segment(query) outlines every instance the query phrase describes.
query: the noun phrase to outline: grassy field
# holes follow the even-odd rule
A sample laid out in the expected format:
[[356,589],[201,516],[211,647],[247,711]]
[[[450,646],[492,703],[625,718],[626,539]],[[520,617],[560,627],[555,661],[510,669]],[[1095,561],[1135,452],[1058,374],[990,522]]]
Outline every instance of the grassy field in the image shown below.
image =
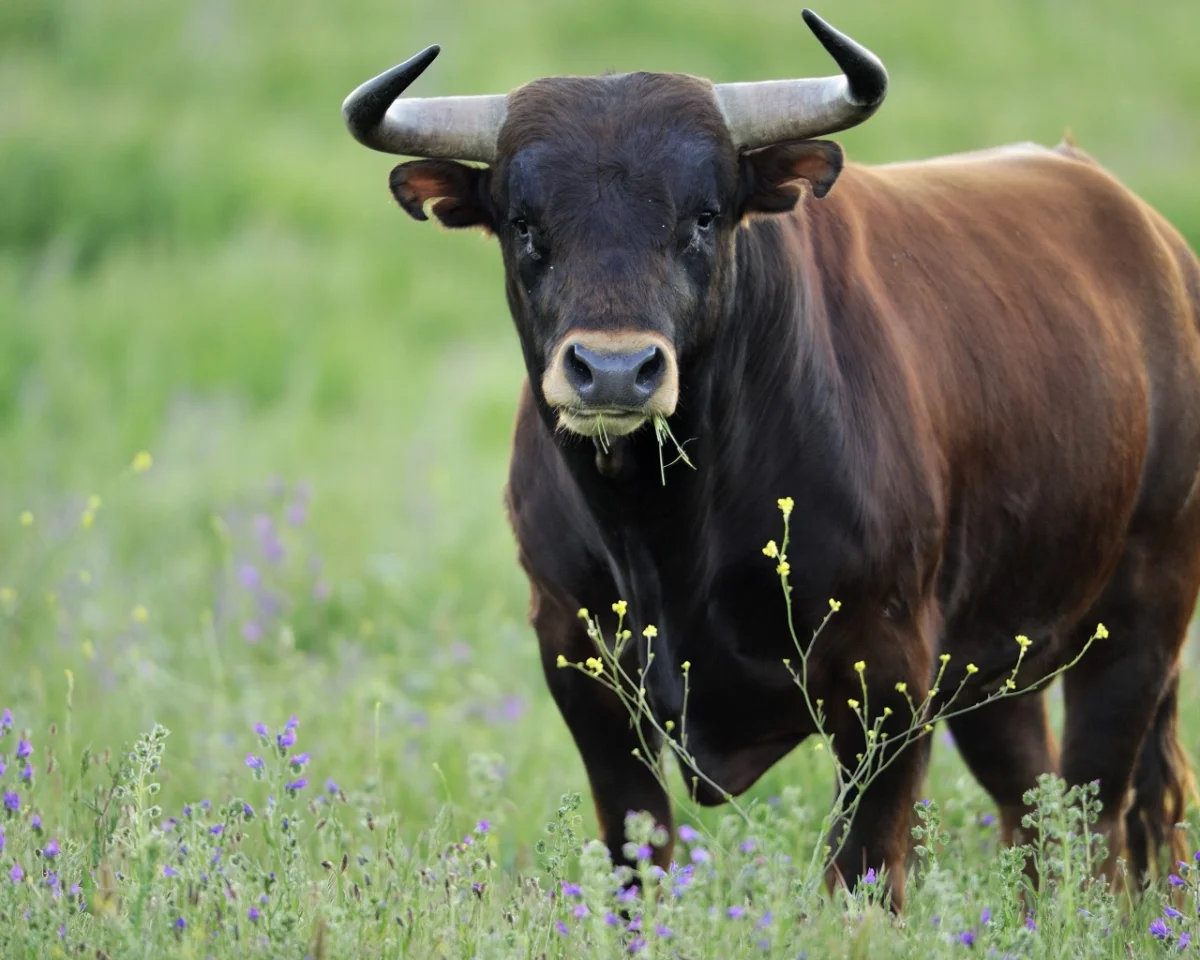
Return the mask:
[[[686,71],[729,81],[830,71],[792,2],[485,0],[233,3],[228,0],[4,0],[0,14],[0,704],[13,714],[0,746],[0,956],[582,956],[943,956],[971,949],[1015,956],[1148,956],[1178,949],[1196,918],[1195,874],[1182,875],[1183,916],[1166,915],[1159,891],[1132,906],[1083,880],[1094,849],[1079,839],[1081,810],[1045,785],[1041,815],[1071,841],[1042,855],[1053,889],[1018,903],[1015,861],[999,849],[990,805],[939,731],[924,813],[932,835],[901,925],[874,906],[875,887],[826,901],[806,867],[831,788],[821,757],[803,746],[745,797],[748,821],[725,810],[680,812],[698,832],[670,878],[640,877],[664,893],[620,908],[597,851],[582,765],[543,685],[501,496],[522,361],[503,300],[499,258],[487,241],[410,223],[385,190],[389,159],[357,147],[341,128],[338,106],[352,86],[433,41],[445,46],[421,93],[499,92],[539,75],[642,68]],[[892,97],[877,117],[841,139],[852,159],[880,162],[1027,139],[1055,143],[1065,131],[1162,211],[1200,248],[1200,7],[1190,0],[1137,5],[1101,0],[849,1],[819,11],[875,49],[892,69]],[[1200,748],[1197,677],[1186,675],[1183,725],[1189,749]]]

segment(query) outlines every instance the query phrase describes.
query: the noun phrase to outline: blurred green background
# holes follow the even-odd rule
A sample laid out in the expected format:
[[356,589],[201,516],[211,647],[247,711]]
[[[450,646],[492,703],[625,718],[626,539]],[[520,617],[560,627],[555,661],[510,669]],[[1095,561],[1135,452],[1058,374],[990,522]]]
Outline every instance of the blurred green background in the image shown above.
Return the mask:
[[[721,81],[830,73],[832,64],[799,19],[801,4],[779,0],[544,0],[407,2],[280,0],[3,0],[0,14],[0,578],[15,591],[0,638],[0,696],[37,724],[65,718],[65,668],[74,671],[76,730],[99,745],[121,742],[158,718],[174,729],[176,797],[234,781],[250,722],[301,713],[331,775],[375,778],[389,802],[423,815],[446,796],[466,805],[468,755],[502,752],[510,804],[525,804],[530,836],[562,790],[584,788],[581,768],[539,678],[524,586],[500,501],[522,364],[503,298],[499,258],[489,241],[408,221],[385,188],[392,159],[357,146],[340,125],[340,100],[358,83],[434,41],[445,49],[415,94],[502,92],[536,76],[636,69],[692,72]],[[1160,210],[1200,247],[1200,5],[1193,0],[1002,0],[842,2],[816,9],[879,54],[892,72],[891,97],[874,120],[840,138],[852,160],[881,163],[1028,139],[1053,145],[1070,127],[1078,143]],[[246,634],[247,564],[269,570],[277,595],[255,643]],[[283,529],[287,562],[262,560],[261,516]],[[136,450],[154,453],[154,471],[134,479],[125,470]],[[105,499],[91,530],[76,522],[88,494]],[[131,624],[129,610],[145,603],[149,621]],[[32,530],[17,521],[26,508],[38,518]],[[284,515],[299,503],[305,515],[289,525]]]

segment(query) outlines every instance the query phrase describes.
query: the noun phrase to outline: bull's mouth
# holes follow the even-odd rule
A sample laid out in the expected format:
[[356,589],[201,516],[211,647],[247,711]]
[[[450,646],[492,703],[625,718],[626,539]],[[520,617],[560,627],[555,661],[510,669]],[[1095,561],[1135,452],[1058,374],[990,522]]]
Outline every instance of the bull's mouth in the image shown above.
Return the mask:
[[645,424],[651,417],[648,411],[610,408],[562,407],[558,411],[558,419],[559,427],[569,432],[603,441],[632,433]]

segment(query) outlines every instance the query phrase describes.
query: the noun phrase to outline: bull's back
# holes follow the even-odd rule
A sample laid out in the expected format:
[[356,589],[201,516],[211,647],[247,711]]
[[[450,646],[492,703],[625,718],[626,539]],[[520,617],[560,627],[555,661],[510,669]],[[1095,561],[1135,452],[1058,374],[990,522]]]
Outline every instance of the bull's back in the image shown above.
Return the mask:
[[911,421],[930,449],[927,480],[944,492],[947,555],[942,568],[942,600],[965,618],[1069,619],[1085,610],[1124,551],[1130,535],[1168,527],[1188,503],[1200,463],[1200,355],[1195,258],[1165,221],[1086,156],[1068,146],[1055,151],[1025,146],[918,163],[847,170],[820,217],[838,220],[839,229],[825,232],[843,261],[824,270],[843,270],[861,282],[840,321],[876,330],[878,361],[904,369]]

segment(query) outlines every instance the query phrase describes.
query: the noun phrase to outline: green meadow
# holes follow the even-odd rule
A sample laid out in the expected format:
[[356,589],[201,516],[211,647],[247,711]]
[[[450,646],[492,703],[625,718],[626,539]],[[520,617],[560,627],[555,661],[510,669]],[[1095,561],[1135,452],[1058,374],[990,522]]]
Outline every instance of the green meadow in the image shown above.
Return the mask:
[[[1020,858],[1001,849],[991,805],[938,729],[907,910],[900,921],[878,907],[878,883],[830,897],[808,867],[832,789],[827,760],[804,744],[731,808],[677,811],[694,832],[665,877],[644,866],[635,881],[656,894],[624,902],[598,848],[584,769],[544,685],[502,497],[522,363],[491,241],[409,221],[386,191],[391,159],[358,147],[340,125],[341,98],[361,81],[436,41],[444,50],[414,94],[500,93],[536,76],[638,69],[693,72],[720,81],[825,74],[834,69],[789,0],[511,0],[344,1],[6,0],[0,4],[0,707],[12,713],[0,726],[0,956],[189,957],[931,957],[975,953],[1017,957],[1149,957],[1190,948],[1200,873],[1180,867],[1138,899],[1088,880],[1096,856],[1087,798],[1044,783],[1037,813],[1054,844],[1037,853],[1045,883],[1022,894]],[[891,69],[891,96],[876,118],[839,138],[852,161],[887,162],[1028,139],[1053,145],[1065,132],[1162,212],[1200,249],[1200,6],[1192,0],[1131,4],[1105,0],[846,0],[817,11],[876,51]],[[1181,706],[1185,745],[1200,757],[1200,684],[1189,665]]]

